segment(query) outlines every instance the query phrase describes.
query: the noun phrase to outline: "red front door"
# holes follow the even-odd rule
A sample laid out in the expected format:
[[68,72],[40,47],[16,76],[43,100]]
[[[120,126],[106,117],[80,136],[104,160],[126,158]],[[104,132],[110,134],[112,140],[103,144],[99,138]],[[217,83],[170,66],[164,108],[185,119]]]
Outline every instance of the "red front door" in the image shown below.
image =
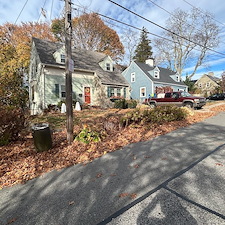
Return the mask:
[[90,89],[90,87],[84,87],[84,92],[85,102],[86,104],[90,104],[91,102]]

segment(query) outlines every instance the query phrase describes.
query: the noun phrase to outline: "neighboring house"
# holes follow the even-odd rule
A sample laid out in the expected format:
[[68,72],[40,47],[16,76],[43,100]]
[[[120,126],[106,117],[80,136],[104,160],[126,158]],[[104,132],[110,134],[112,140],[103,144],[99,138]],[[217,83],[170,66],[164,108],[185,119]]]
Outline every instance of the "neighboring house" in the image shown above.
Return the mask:
[[[82,104],[85,103],[91,105],[103,105],[104,101],[109,101],[109,98],[113,96],[118,97],[130,98],[129,84],[120,73],[115,71],[112,59],[105,54],[91,51],[78,49],[72,49],[72,58],[74,62],[74,71],[72,74],[73,101],[78,101]],[[51,104],[56,105],[66,97],[65,78],[65,46],[61,43],[56,43],[44,40],[33,38],[32,44],[30,65],[29,78],[29,96],[31,113],[36,114],[41,112]]]
[[149,59],[145,62],[147,63],[143,63],[132,61],[128,68],[121,73],[129,83],[131,87],[131,98],[136,99],[142,102],[145,98],[163,93],[170,91],[188,91],[188,87],[180,79],[180,75],[168,69],[162,68],[154,65],[153,59]]
[[215,77],[213,72],[208,73],[210,74],[205,74],[201,76],[202,77],[198,79],[195,83],[195,87],[199,89],[201,92],[203,94],[208,96],[212,94],[215,90],[217,88],[221,85],[218,83],[222,80],[220,79],[216,77]]

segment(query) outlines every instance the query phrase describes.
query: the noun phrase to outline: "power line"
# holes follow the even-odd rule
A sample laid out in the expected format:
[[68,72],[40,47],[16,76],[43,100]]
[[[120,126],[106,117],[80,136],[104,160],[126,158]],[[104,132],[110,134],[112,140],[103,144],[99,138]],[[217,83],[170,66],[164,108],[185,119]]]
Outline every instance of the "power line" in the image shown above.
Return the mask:
[[[151,0],[147,0],[149,1],[156,6],[170,15],[176,19],[176,18],[173,13],[172,13],[164,8],[160,6]],[[190,25],[191,28],[192,26],[192,28],[196,26]],[[201,30],[197,29],[196,30],[201,32]],[[220,42],[225,44],[225,42],[223,41]],[[201,10],[199,9],[195,7],[196,9]],[[212,16],[211,18],[213,19]],[[203,11],[202,13],[204,13]]]
[[[88,11],[92,13],[94,13],[100,16],[116,22],[132,28],[139,31],[142,31],[142,28],[139,28],[134,26],[121,21],[115,19],[99,13],[95,12],[91,10],[87,10],[85,7],[80,5],[74,4],[76,6],[83,8]],[[164,40],[174,43],[179,44],[179,43],[175,41],[159,35],[152,33],[148,31],[146,31],[146,33]],[[197,51],[202,51],[200,50],[195,48],[195,47],[193,48]],[[189,47],[183,44],[182,46],[187,47]],[[74,8],[72,9],[76,10],[78,9]],[[83,13],[86,13],[84,10]]]
[[[184,0],[182,0],[192,7],[198,10],[199,10],[199,11],[204,13],[204,12],[190,3],[188,1]],[[211,16],[212,19],[218,23],[219,23],[225,27],[225,24],[215,19]]]
[[26,1],[23,6],[15,22],[14,21],[14,26],[16,24],[18,20],[24,9],[28,1],[29,0],[26,0]]
[[52,0],[50,13],[50,22],[51,20],[51,19],[53,7],[54,0]]
[[187,38],[175,33],[175,32],[172,31],[152,21],[138,14],[123,6],[111,0],[107,0],[114,4],[133,14],[143,19],[144,20],[145,20],[150,23],[151,23],[156,26],[170,33],[171,33],[176,36],[186,40],[196,45],[211,51],[221,55],[225,56],[225,54],[214,50],[202,45]]

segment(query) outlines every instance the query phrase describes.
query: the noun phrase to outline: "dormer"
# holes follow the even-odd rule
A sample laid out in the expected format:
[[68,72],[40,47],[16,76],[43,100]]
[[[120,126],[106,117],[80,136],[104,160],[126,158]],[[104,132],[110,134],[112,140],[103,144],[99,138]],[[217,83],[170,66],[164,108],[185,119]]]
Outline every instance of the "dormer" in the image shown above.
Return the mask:
[[101,62],[99,62],[100,67],[104,70],[106,71],[113,72],[114,71],[113,62],[113,61],[110,56],[106,56]]
[[174,80],[174,81],[179,82],[181,81],[180,76],[177,72],[176,74],[172,75],[169,76]]
[[156,67],[152,70],[147,72],[152,76],[152,77],[156,79],[160,79],[160,71],[158,67]]
[[63,46],[63,47],[59,49],[55,52],[54,51],[53,57],[55,58],[56,62],[61,64],[65,64],[65,46]]

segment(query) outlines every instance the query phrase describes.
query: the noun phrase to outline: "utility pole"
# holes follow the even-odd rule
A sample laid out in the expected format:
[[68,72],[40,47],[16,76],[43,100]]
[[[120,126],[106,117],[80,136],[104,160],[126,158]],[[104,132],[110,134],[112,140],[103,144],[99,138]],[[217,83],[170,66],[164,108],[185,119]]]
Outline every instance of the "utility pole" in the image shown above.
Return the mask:
[[67,139],[69,145],[73,142],[73,116],[72,97],[72,72],[74,68],[73,67],[72,54],[71,43],[72,29],[72,25],[71,6],[71,0],[65,0],[65,47],[66,53],[65,55],[66,59],[65,63],[66,75],[66,109],[67,121],[66,125],[67,129]]

